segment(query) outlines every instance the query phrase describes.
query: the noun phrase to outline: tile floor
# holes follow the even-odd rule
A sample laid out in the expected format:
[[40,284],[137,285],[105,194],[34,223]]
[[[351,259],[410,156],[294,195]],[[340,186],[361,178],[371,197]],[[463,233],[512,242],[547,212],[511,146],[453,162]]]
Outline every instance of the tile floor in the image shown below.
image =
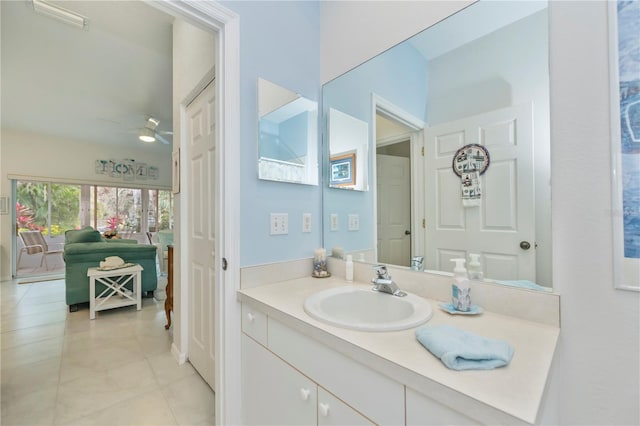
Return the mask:
[[144,299],[141,312],[132,307],[99,312],[95,320],[90,320],[88,307],[81,307],[77,312],[69,313],[64,300],[64,280],[17,285],[15,281],[0,282],[1,341],[0,378],[1,391],[0,424],[5,425],[214,425],[214,394],[189,363],[178,365],[170,352],[172,333],[163,329],[166,321],[162,303],[151,298]]

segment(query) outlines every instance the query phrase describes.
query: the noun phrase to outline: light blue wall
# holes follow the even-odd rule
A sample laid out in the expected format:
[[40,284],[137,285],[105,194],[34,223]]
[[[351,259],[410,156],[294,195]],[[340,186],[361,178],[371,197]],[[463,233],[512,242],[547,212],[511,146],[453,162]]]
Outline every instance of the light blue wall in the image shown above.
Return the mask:
[[[319,34],[319,3],[302,1],[282,2],[240,1],[223,1],[223,5],[240,15],[240,104],[241,117],[240,150],[241,154],[240,173],[241,208],[240,227],[241,267],[313,256],[313,249],[322,245],[321,212],[321,187],[259,180],[257,170],[258,109],[257,104],[257,79],[260,77],[300,94],[308,99],[319,101],[320,91]],[[289,213],[289,235],[269,236],[269,213]],[[312,233],[302,233],[302,213],[312,213]]]
[[[375,153],[372,135],[375,119],[372,115],[372,103],[371,98],[373,93],[398,106],[414,116],[424,120],[426,112],[427,86],[427,64],[424,58],[412,47],[405,43],[370,60],[361,66],[326,84],[323,88],[323,116],[328,116],[329,108],[334,108],[368,123],[370,134],[370,153]],[[328,182],[324,181],[324,222],[329,223],[331,214],[338,214],[340,230],[332,232],[326,229],[324,244],[329,249],[336,246],[342,247],[347,251],[370,250],[375,246],[373,238],[373,188],[366,192],[350,191],[333,188],[328,188]],[[347,231],[348,214],[359,214],[359,231]],[[323,170],[328,170],[328,157],[326,151],[323,160]],[[371,177],[374,155],[370,154],[368,168]],[[328,133],[324,125],[324,135]],[[328,140],[323,142],[328,145]]]

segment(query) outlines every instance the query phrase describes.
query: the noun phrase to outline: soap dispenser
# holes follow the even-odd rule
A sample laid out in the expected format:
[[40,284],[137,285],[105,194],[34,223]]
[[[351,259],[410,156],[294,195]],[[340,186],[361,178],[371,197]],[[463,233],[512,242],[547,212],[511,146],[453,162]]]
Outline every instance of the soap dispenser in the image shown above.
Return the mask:
[[471,307],[471,303],[470,290],[471,292],[470,284],[465,266],[465,258],[456,258],[450,260],[456,264],[453,273],[454,282],[452,285],[452,303],[455,309],[462,312],[468,312]]
[[473,280],[482,281],[483,279],[483,273],[481,264],[479,260],[480,255],[476,253],[469,253],[470,261],[468,265],[468,273],[469,279]]
[[345,279],[348,283],[353,281],[354,270],[354,266],[352,258],[352,254],[351,256],[350,254],[346,256],[345,269]]

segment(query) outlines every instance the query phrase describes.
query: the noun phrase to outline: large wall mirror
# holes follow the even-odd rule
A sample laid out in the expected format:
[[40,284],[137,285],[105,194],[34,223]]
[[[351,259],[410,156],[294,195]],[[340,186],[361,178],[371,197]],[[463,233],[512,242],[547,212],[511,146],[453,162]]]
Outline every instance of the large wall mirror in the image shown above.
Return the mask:
[[259,136],[258,153],[258,174],[260,179],[312,185],[318,185],[318,156],[317,141],[318,129],[317,125],[318,115],[317,102],[309,100],[294,92],[264,79],[258,79]]
[[[366,165],[370,191],[346,191],[330,186],[331,175],[324,178],[324,244],[326,248],[341,247],[357,259],[409,267],[413,257],[424,257],[422,268],[428,271],[452,271],[452,258],[479,254],[485,279],[516,286],[544,290],[552,287],[550,163],[549,62],[548,4],[543,1],[489,1],[481,0],[323,85],[323,119],[326,124],[332,111],[339,111],[368,125],[369,132]],[[468,181],[454,170],[455,158],[459,161],[466,155],[478,156],[488,166]],[[462,195],[469,182],[473,182],[477,197],[469,200]],[[333,154],[326,149],[323,170],[328,171]],[[358,217],[358,229],[346,225],[349,217]],[[464,147],[479,147],[465,155]]]

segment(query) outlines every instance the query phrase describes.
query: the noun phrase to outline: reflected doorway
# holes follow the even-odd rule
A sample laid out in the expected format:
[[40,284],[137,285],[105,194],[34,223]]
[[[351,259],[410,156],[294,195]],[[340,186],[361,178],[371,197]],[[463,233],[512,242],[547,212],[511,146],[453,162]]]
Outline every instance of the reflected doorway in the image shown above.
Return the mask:
[[377,255],[377,261],[381,263],[405,266],[410,266],[412,250],[416,243],[413,237],[416,232],[411,213],[415,211],[412,182],[412,177],[417,171],[412,168],[412,153],[416,151],[412,147],[412,142],[417,143],[418,133],[415,129],[408,126],[377,109],[376,114],[376,171]]

